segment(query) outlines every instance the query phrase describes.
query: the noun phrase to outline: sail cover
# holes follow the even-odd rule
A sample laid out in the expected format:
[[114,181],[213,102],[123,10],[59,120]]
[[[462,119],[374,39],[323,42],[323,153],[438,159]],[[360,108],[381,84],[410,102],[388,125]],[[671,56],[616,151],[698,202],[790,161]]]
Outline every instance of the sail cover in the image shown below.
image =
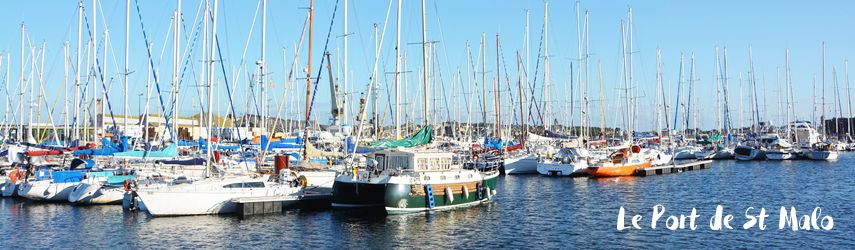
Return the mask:
[[400,140],[383,140],[372,142],[371,145],[373,147],[380,148],[413,147],[422,145],[430,143],[432,140],[433,130],[432,126],[426,126],[414,134]]

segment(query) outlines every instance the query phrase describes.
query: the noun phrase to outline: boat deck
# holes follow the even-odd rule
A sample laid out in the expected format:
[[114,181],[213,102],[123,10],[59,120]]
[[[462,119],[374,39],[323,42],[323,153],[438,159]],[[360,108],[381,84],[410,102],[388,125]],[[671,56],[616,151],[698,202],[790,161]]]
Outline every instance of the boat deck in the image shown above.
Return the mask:
[[635,175],[640,176],[646,176],[667,174],[676,173],[687,171],[706,169],[710,168],[712,164],[713,160],[703,160],[701,161],[697,161],[679,164],[675,164],[659,166],[644,168],[636,170]]

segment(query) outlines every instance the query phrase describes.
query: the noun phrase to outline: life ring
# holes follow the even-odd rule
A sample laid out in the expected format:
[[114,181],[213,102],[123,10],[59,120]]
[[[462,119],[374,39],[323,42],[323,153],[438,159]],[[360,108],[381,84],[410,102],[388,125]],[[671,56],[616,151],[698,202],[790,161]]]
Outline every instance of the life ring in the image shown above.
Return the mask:
[[308,183],[307,179],[304,175],[300,175],[298,178],[299,187],[300,185],[302,188],[306,188]]

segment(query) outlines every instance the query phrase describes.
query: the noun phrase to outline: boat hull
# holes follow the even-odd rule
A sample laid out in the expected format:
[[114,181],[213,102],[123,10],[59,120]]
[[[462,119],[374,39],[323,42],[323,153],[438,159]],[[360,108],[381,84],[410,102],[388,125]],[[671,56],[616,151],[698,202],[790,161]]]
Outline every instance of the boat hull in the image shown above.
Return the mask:
[[783,152],[777,151],[775,152],[767,152],[765,153],[766,159],[771,160],[789,160],[794,159],[796,158],[796,154],[789,152]]
[[49,180],[45,180],[41,181],[35,181],[23,183],[18,185],[18,194],[23,197],[36,201],[44,201],[67,202],[70,194],[73,189],[79,182],[54,183]]
[[504,168],[505,174],[510,175],[539,174],[538,167],[537,156],[530,154],[522,156],[507,158],[504,162]]
[[764,156],[762,151],[756,148],[750,147],[737,147],[734,151],[734,157],[736,160],[743,161],[761,160]]
[[[416,184],[410,183],[410,177],[404,177],[400,178],[401,182],[397,182],[393,180],[387,185],[385,197],[385,209],[388,214],[403,214],[439,210],[443,210],[477,205],[491,200],[495,192],[496,183],[499,173],[493,172],[488,174],[483,174],[481,178],[467,181],[440,183],[430,183]],[[432,191],[432,197],[427,191],[429,186]],[[430,203],[430,198],[433,198],[433,207]]]
[[[236,213],[238,205],[231,200],[238,198],[269,196],[271,194],[262,188],[258,190],[213,191],[196,191],[192,192],[178,191],[142,191],[138,192],[139,197],[145,205],[148,213],[154,216],[179,216],[192,215],[223,214]],[[294,195],[293,200],[298,199]]]
[[81,183],[76,185],[69,196],[68,201],[77,204],[121,204],[124,193],[124,189],[120,187],[107,187],[100,184]]
[[627,176],[634,175],[637,169],[646,168],[652,165],[650,162],[640,162],[642,163],[623,164],[612,166],[596,166],[588,167],[587,171],[591,177],[612,177]]
[[336,180],[333,185],[332,192],[332,201],[331,206],[334,208],[373,208],[382,209],[384,205],[384,199],[387,185],[385,182],[375,183],[357,181],[353,181],[348,178],[347,180]]
[[688,148],[690,149],[686,149],[676,150],[676,151],[673,155],[673,159],[677,160],[696,159],[696,153],[700,151],[694,148]]
[[567,177],[583,176],[587,175],[587,169],[588,165],[582,162],[572,163],[565,163],[552,162],[550,163],[542,162],[537,164],[537,172],[543,176],[558,177],[562,176]]
[[839,155],[840,154],[836,151],[808,151],[806,155],[809,159],[813,160],[817,160],[834,161],[838,159]]
[[11,182],[7,181],[0,186],[0,189],[2,197],[17,197],[19,196],[17,191],[19,183],[17,182]]

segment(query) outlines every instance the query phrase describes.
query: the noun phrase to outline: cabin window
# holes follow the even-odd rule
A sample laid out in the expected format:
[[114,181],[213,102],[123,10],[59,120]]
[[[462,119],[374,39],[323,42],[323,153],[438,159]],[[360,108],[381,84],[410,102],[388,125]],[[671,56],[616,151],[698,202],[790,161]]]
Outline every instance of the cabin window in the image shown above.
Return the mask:
[[263,182],[246,182],[245,184],[244,182],[244,187],[247,188],[261,188],[265,187]]
[[446,180],[446,176],[442,175],[444,176],[440,176],[440,180]]
[[223,188],[242,188],[243,184],[244,183],[231,183],[233,184],[224,185]]
[[261,182],[240,182],[238,183],[234,183],[222,186],[224,187],[222,188],[263,188],[265,183]]
[[386,170],[386,156],[382,154],[379,154],[375,156],[375,160],[377,161],[377,166],[375,166],[376,169],[382,171]]
[[388,168],[391,169],[410,169],[409,162],[409,158],[406,156],[389,156],[388,163]]

